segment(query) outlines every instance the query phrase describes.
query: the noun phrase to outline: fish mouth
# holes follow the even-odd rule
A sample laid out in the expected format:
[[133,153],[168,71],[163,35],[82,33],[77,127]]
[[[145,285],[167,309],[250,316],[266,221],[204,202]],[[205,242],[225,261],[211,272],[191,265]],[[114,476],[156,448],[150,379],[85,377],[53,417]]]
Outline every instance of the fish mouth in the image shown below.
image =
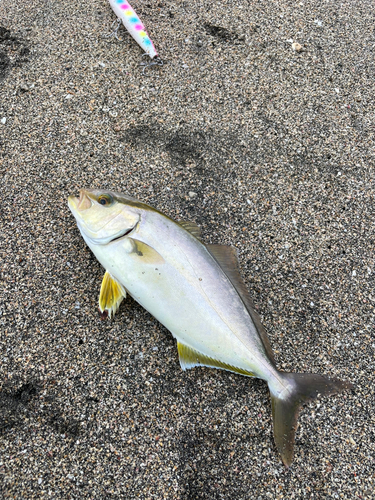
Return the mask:
[[87,194],[85,189],[81,189],[79,192],[79,197],[73,196],[75,195],[70,195],[68,198],[68,203],[70,208],[75,210],[78,211],[83,211],[89,209],[92,205],[92,201]]

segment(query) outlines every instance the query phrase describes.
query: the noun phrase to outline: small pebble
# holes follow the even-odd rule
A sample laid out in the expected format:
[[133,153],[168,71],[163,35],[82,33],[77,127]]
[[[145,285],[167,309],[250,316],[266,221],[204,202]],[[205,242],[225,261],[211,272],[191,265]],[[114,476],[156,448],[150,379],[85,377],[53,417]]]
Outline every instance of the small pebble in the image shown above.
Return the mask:
[[295,42],[293,43],[292,44],[292,49],[297,52],[300,52],[302,50],[302,46],[299,43]]

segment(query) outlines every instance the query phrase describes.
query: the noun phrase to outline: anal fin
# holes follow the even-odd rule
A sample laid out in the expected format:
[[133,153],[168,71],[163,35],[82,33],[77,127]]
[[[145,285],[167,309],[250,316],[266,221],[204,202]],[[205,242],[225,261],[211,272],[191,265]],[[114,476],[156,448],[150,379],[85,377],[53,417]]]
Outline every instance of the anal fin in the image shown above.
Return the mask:
[[205,355],[177,341],[177,346],[179,357],[180,365],[183,370],[189,369],[198,366],[203,366],[213,368],[221,369],[247,376],[251,377],[255,377],[255,374],[251,372],[231,365],[220,361]]
[[114,316],[118,309],[122,301],[126,296],[126,291],[121,284],[112,277],[107,270],[102,281],[99,299],[99,308],[101,312],[107,311],[109,317]]

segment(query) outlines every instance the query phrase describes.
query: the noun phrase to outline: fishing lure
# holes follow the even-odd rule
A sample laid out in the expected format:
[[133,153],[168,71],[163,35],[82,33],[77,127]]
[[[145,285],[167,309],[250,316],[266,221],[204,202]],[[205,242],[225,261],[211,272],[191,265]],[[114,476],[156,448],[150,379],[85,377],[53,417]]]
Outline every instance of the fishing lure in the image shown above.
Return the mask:
[[154,62],[152,64],[162,65],[162,61],[160,59],[152,41],[139,17],[131,6],[127,0],[108,0],[112,9],[118,18],[123,24],[129,33],[145,52]]

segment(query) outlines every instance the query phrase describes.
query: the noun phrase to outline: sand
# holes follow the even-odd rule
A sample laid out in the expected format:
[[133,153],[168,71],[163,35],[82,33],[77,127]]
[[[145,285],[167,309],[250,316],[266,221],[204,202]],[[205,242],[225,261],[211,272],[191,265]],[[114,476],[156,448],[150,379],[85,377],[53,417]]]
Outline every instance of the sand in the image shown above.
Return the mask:
[[[0,494],[5,499],[113,499],[224,500],[374,498],[375,261],[374,142],[374,10],[372,1],[317,2],[279,1],[275,2],[133,1],[165,65],[142,72],[142,50],[121,27],[120,41],[108,37],[114,17],[107,1],[2,1],[0,7],[0,235]],[[323,373],[354,382],[356,391],[310,403],[301,411],[292,468],[285,470],[273,442],[270,401],[266,383],[204,368],[181,372],[173,336],[131,298],[125,300],[114,320],[100,320],[97,303],[103,270],[85,245],[67,205],[67,197],[84,186],[122,191],[151,204],[172,217],[198,222],[206,242],[235,245],[239,252],[241,272],[269,334],[279,370]]]

